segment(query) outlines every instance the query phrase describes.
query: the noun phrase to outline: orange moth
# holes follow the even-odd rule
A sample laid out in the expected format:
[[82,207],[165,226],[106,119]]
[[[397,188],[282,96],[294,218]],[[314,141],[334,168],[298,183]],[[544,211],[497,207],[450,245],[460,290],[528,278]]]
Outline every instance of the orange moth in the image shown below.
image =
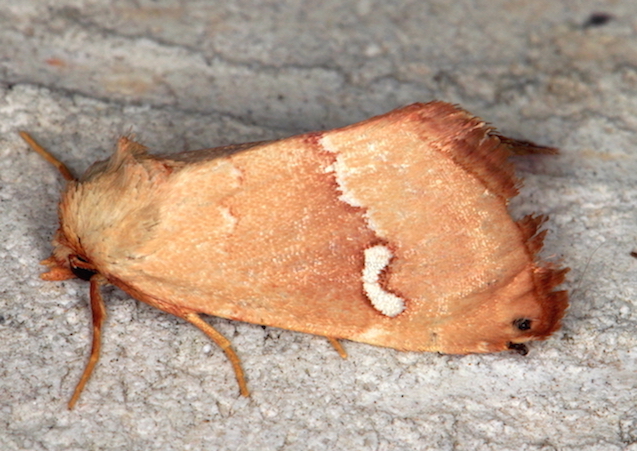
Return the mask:
[[555,153],[552,149],[503,137],[478,118],[457,107],[443,102],[415,104],[336,130],[309,133],[276,141],[251,143],[159,156],[149,154],[144,146],[125,137],[119,139],[115,153],[107,160],[93,164],[80,179],[74,179],[65,166],[21,132],[33,148],[58,167],[68,182],[59,206],[59,225],[42,279],[56,281],[78,277],[90,281],[90,300],[93,318],[93,346],[88,363],[68,406],[73,408],[99,357],[101,329],[106,313],[99,286],[111,283],[139,300],[193,323],[223,349],[232,363],[242,395],[249,394],[239,358],[228,340],[199,316],[204,314],[325,336],[344,357],[339,338],[408,351],[432,351],[457,354],[496,352],[511,349],[526,353],[525,342],[544,339],[558,329],[568,302],[566,291],[553,291],[563,281],[566,270],[536,260],[546,232],[537,232],[545,217],[532,215],[515,222],[507,211],[508,200],[517,194],[514,169],[507,157],[522,153]]

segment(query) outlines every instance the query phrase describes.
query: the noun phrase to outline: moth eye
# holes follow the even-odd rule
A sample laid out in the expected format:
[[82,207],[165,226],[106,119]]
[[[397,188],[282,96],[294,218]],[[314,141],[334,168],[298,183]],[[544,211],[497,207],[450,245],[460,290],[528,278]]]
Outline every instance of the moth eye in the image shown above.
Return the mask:
[[526,331],[531,329],[532,320],[525,318],[518,318],[513,321],[513,323],[514,327],[515,327],[521,331]]
[[76,266],[71,266],[71,270],[75,276],[83,280],[88,281],[90,280],[93,275],[97,273],[97,271],[92,270],[78,267]]
[[75,276],[85,281],[89,281],[93,275],[97,273],[97,271],[86,267],[81,267],[85,265],[79,265],[75,264],[75,261],[86,264],[86,266],[91,266],[90,262],[84,258],[78,255],[70,255],[69,260],[71,270]]
[[527,346],[523,343],[515,343],[509,342],[508,345],[508,349],[512,350],[518,353],[523,356],[527,355],[528,354],[528,350]]

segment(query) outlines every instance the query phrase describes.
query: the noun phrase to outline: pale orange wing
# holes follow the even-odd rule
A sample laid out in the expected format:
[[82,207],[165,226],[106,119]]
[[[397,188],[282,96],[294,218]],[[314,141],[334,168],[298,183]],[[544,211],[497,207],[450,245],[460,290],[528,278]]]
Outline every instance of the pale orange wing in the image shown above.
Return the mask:
[[545,337],[556,329],[566,307],[566,294],[550,292],[563,278],[563,272],[538,266],[534,262],[542,238],[533,238],[542,218],[515,223],[507,213],[507,200],[516,193],[513,169],[506,159],[517,142],[496,136],[484,123],[448,103],[416,104],[342,129],[309,134],[255,146],[229,156],[174,166],[169,161],[155,160],[171,170],[145,176],[149,162],[127,165],[127,181],[117,185],[125,191],[108,202],[143,200],[153,207],[127,208],[126,229],[108,244],[103,237],[93,247],[100,256],[100,272],[117,284],[166,303],[217,316],[402,349],[459,353],[500,351],[512,344]]

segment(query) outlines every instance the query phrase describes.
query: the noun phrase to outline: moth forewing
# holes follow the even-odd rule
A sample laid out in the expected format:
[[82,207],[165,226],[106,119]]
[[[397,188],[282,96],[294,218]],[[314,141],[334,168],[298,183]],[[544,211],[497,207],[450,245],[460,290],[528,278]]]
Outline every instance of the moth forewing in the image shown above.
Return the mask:
[[[199,317],[201,313],[328,337],[342,356],[347,355],[336,339],[345,339],[403,350],[451,353],[493,352],[511,349],[523,352],[525,342],[544,339],[558,329],[567,304],[567,292],[553,290],[561,283],[567,270],[536,260],[543,241],[542,216],[530,216],[515,222],[507,211],[508,200],[517,193],[513,167],[506,159],[513,153],[552,153],[554,149],[506,138],[460,108],[441,102],[411,105],[341,129],[310,133],[267,143],[253,143],[159,157],[149,154],[143,146],[123,136],[110,160],[92,166],[79,181],[70,180],[60,203],[60,224],[45,280],[56,280],[76,276],[91,280],[91,307],[99,311],[102,297],[94,294],[102,283],[112,283],[137,299],[191,322],[223,348],[233,365],[243,395],[249,395],[240,362],[227,339]],[[101,318],[94,315],[94,352],[71,403],[76,400],[97,359]]]

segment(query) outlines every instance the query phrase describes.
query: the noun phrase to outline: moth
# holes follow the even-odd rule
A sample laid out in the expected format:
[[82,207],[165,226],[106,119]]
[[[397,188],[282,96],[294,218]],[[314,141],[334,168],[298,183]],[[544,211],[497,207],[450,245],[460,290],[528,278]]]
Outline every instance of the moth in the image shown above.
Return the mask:
[[415,104],[340,129],[309,133],[275,141],[250,143],[158,156],[150,154],[144,146],[127,137],[121,137],[111,158],[94,164],[78,179],[23,131],[22,135],[32,147],[59,168],[68,181],[59,205],[59,227],[54,237],[52,256],[42,262],[50,268],[41,277],[49,282],[77,278],[89,281],[93,326],[92,349],[88,363],[68,405],[74,407],[99,358],[101,329],[106,313],[99,287],[114,284],[134,298],[192,323],[223,349],[232,364],[242,396],[249,393],[240,360],[227,339],[200,317],[204,314],[327,337],[342,356],[347,355],[338,340],[344,339],[407,351],[431,351],[456,354],[496,352],[511,349],[526,353],[525,342],[544,339],[558,329],[568,303],[566,291],[555,291],[569,269],[537,260],[546,231],[539,231],[545,217],[533,215],[514,221],[506,209],[519,184],[508,158],[511,154],[556,153],[555,149],[503,137],[484,122],[456,106],[439,101]]

